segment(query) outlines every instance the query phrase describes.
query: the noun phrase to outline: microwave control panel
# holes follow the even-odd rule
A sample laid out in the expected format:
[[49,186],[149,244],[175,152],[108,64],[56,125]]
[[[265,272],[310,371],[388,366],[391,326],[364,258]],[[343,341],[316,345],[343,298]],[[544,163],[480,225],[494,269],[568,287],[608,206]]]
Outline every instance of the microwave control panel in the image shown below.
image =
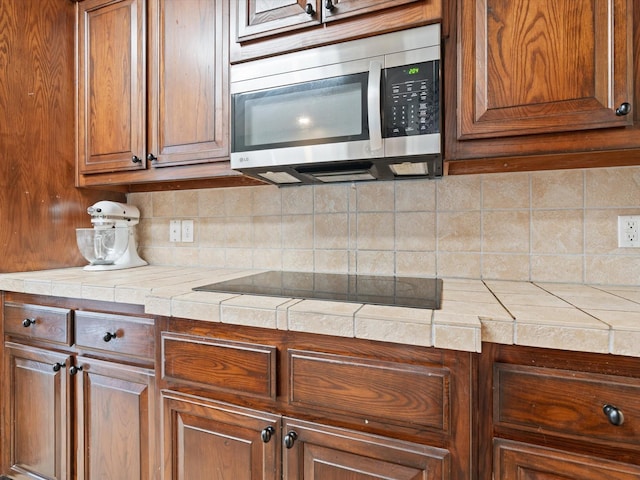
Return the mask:
[[385,138],[439,133],[440,118],[439,71],[439,60],[425,62],[384,69],[384,134]]

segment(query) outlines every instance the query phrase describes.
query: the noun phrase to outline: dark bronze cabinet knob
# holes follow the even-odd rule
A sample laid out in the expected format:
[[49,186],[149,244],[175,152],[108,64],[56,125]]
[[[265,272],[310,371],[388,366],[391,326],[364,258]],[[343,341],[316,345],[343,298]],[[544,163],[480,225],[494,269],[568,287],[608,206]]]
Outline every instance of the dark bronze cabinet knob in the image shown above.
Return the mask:
[[142,162],[142,161],[138,156],[134,155],[132,157],[132,163],[137,164],[141,164]]
[[615,426],[621,426],[624,422],[624,416],[621,410],[612,405],[606,404],[603,407],[603,411],[607,417],[610,423]]
[[326,0],[325,7],[328,11],[332,11],[335,9],[335,5],[333,4],[332,0]]
[[109,342],[113,339],[117,338],[117,333],[115,332],[107,332],[103,337],[104,342]]
[[274,434],[275,434],[275,430],[272,426],[268,426],[262,430],[261,434],[261,438],[263,442],[264,443],[268,443],[271,439]]
[[312,4],[311,3],[307,3],[306,8],[305,10],[307,14],[311,16],[315,15],[315,11]]
[[284,438],[284,444],[287,449],[291,449],[294,445],[295,442],[298,437],[297,433],[294,431],[290,431],[292,432],[287,433]]
[[631,107],[630,103],[626,102],[623,102],[616,110],[615,112],[617,116],[624,116],[628,115],[631,111]]
[[36,324],[36,320],[32,318],[25,318],[22,322],[23,327],[27,328],[31,326]]
[[52,368],[54,372],[57,372],[61,370],[61,368],[65,368],[67,364],[58,362],[54,364],[53,364]]
[[70,367],[69,372],[70,375],[74,376],[79,373],[83,369],[82,366],[75,366],[75,365]]
[[148,153],[146,159],[149,161],[156,161],[157,159],[157,157],[151,153]]

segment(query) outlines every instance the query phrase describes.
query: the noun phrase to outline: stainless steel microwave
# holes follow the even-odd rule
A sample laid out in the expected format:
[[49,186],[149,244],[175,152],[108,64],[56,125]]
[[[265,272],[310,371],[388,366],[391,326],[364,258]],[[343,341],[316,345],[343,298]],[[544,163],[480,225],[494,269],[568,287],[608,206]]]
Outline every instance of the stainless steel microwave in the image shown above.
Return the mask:
[[440,25],[434,24],[417,28],[241,63],[231,67],[232,129],[231,167],[255,178],[279,185],[314,184],[339,181],[384,180],[423,177],[434,178],[442,176],[440,90]]

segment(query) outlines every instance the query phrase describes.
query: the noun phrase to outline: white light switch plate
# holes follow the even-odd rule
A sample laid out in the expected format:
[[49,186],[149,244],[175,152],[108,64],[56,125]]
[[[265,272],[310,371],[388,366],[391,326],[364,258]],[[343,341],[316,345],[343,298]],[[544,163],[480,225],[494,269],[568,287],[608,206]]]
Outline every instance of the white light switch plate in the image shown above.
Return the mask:
[[181,236],[182,238],[182,242],[194,242],[194,220],[182,220],[182,231]]

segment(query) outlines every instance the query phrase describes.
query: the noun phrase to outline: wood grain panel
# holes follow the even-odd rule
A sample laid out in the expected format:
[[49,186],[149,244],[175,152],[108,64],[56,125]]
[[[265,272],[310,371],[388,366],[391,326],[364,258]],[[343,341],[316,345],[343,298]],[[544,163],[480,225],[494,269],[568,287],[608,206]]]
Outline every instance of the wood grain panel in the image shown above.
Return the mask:
[[55,0],[24,0],[3,2],[0,11],[0,134],[0,244],[2,251],[0,258],[0,272],[21,271],[81,265],[85,262],[76,246],[75,228],[90,226],[86,208],[99,199],[125,200],[121,194],[85,191],[74,189],[75,175],[74,144],[74,91],[73,79],[74,57],[74,6],[71,2]]
[[[5,302],[4,307],[4,329],[6,334],[19,336],[31,339],[39,339],[44,341],[66,345],[72,345],[71,328],[71,311],[68,309],[25,304],[17,304],[9,302]],[[30,320],[26,324],[23,322]]]
[[445,431],[449,431],[449,410],[450,406],[448,369],[411,365],[309,351],[289,350],[288,357],[290,372],[290,402],[295,405],[341,411],[357,417],[383,419],[396,423],[416,424]]
[[235,392],[242,395],[250,395],[275,399],[276,395],[276,347],[211,338],[207,338],[184,335],[163,333],[162,338],[162,378],[199,385],[210,389]]
[[[591,441],[595,440],[624,443],[633,448],[638,448],[638,438],[640,434],[640,386],[637,379],[618,376],[612,376],[581,372],[502,364],[496,364],[494,374],[494,416],[496,424],[527,430],[552,432],[567,437],[581,436]],[[624,423],[619,426],[612,425],[603,411],[604,404],[612,405],[623,411]]]

